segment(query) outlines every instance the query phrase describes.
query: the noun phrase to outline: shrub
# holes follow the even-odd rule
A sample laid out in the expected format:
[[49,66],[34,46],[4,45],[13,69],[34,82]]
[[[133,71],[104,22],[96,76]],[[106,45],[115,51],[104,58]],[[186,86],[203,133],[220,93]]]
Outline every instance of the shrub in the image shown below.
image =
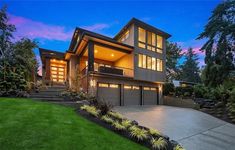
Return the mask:
[[86,105],[82,105],[84,106],[81,106],[81,109],[86,111],[92,115],[96,117],[98,117],[100,112],[101,111],[97,110],[97,108],[93,106]]
[[150,134],[156,136],[160,136],[161,134],[158,130],[150,128],[149,131]]
[[114,123],[112,124],[115,129],[120,131],[121,130],[125,130],[127,128],[121,124],[117,121],[114,121],[116,122],[112,122]]
[[113,119],[106,115],[105,115],[101,117],[101,120],[105,121],[107,123],[113,123],[114,122]]
[[194,96],[197,98],[206,98],[205,95],[206,94],[209,92],[209,89],[203,85],[201,84],[197,84],[199,85],[195,85],[193,88]]
[[121,124],[127,128],[131,126],[132,124],[130,120],[123,120]]
[[177,144],[173,149],[174,150],[185,150],[181,145]]
[[144,129],[140,129],[139,127],[133,126],[129,128],[130,131],[130,135],[140,141],[144,141],[142,140],[147,139],[148,135],[147,131]]
[[193,87],[176,87],[175,90],[175,95],[178,96],[185,96],[186,95],[188,97],[193,95]]
[[107,114],[112,117],[119,119],[123,119],[123,117],[120,113],[116,112],[109,111]]
[[152,138],[151,142],[153,150],[154,149],[166,149],[167,145],[167,144],[166,140],[161,137],[157,139],[153,138]]
[[163,95],[168,96],[166,95],[170,95],[171,92],[172,94],[175,90],[174,89],[174,84],[172,83],[165,83],[163,86]]
[[98,101],[97,104],[97,108],[101,110],[101,114],[104,115],[108,113],[113,107],[113,105],[109,102],[102,100],[100,101]]

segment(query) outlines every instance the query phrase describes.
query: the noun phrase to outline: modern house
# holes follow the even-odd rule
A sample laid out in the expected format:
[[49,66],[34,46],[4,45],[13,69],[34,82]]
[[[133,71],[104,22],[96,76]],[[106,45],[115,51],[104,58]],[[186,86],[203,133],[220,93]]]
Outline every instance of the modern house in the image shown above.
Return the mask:
[[162,85],[165,81],[166,73],[165,75],[166,51],[165,42],[171,35],[137,19],[133,18],[126,24],[114,38],[112,38],[89,31],[80,28],[76,28],[73,35],[69,48],[65,53],[62,53],[50,50],[40,48],[40,54],[42,62],[42,70],[43,82],[48,85],[65,84],[71,88],[80,87],[81,90],[88,92],[92,95],[97,96],[98,99],[108,101],[114,105],[153,105],[162,104]]

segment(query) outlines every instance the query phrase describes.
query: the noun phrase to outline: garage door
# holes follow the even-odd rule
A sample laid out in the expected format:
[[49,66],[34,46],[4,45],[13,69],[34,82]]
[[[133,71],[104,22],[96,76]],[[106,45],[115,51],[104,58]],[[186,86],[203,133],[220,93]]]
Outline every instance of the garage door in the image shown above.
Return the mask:
[[143,99],[144,105],[157,105],[158,103],[158,93],[157,88],[153,87],[143,87]]
[[103,100],[109,102],[114,106],[119,106],[120,104],[120,86],[117,84],[100,83],[98,83],[98,84],[97,94],[98,96],[98,100]]
[[138,86],[124,85],[124,104],[125,106],[130,105],[140,105],[141,99],[140,87]]

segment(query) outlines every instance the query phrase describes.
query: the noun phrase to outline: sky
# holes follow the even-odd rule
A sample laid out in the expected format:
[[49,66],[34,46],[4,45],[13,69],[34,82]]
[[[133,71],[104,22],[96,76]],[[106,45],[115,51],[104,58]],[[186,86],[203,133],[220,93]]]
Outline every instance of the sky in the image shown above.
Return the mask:
[[[183,52],[186,52],[189,47],[192,47],[199,58],[200,66],[204,66],[204,54],[199,50],[205,41],[206,40],[195,40],[203,30],[213,10],[222,0],[174,0],[136,1],[132,0],[110,1],[90,1],[66,0],[68,1],[44,0],[41,1],[37,0],[32,1],[28,0],[1,0],[0,7],[6,4],[8,7],[9,22],[15,25],[17,29],[16,33],[14,33],[16,40],[25,37],[35,40],[38,42],[39,47],[59,51],[64,52],[68,49],[75,27],[79,27],[108,36],[114,37],[118,32],[130,19],[134,17],[158,28],[172,35],[167,41],[176,42],[183,48]],[[39,60],[38,48],[35,52],[38,59]]]

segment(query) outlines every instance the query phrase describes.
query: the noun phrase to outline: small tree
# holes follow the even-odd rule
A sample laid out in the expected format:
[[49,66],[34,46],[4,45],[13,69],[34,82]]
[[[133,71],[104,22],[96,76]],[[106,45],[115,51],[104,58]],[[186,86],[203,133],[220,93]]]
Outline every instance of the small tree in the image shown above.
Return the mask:
[[181,80],[190,82],[194,82],[197,83],[201,81],[199,74],[200,71],[199,70],[198,64],[197,59],[198,61],[197,55],[194,53],[192,48],[189,48],[185,56],[186,61],[184,62],[182,66],[181,65],[182,70],[181,77],[180,75]]
[[180,70],[178,65],[178,61],[182,56],[182,48],[176,43],[167,42],[166,45],[166,71],[167,79],[169,82],[173,80],[173,79],[177,79],[179,78]]

